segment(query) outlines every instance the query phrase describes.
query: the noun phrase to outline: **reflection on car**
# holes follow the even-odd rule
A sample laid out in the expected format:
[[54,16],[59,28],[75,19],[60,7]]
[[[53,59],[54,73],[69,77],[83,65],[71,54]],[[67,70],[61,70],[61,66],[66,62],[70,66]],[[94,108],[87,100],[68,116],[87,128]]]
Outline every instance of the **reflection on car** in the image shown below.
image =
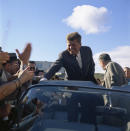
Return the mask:
[[[129,131],[130,111],[129,101],[130,99],[130,86],[118,87],[112,87],[112,89],[107,89],[101,86],[96,85],[92,82],[74,81],[45,81],[30,87],[20,99],[21,111],[22,116],[19,116],[19,121],[13,125],[12,130],[16,130],[23,131],[21,130],[34,131],[87,131],[85,130],[92,131]],[[107,100],[107,103],[104,101]]]

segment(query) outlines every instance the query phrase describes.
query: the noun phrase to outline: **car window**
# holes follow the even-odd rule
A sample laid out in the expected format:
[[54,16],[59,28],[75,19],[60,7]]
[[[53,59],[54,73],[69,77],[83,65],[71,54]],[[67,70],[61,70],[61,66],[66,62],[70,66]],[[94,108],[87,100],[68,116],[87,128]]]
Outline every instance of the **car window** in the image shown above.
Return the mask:
[[31,107],[33,106],[34,109],[27,113],[25,110],[26,115],[27,115],[35,111],[36,114],[39,114],[39,116],[31,128],[32,131],[34,131],[37,129],[41,129],[44,131],[58,130],[73,131],[82,131],[85,129],[94,130],[97,128],[100,130],[106,129],[111,130],[120,130],[124,129],[125,130],[129,121],[130,117],[130,108],[129,104],[130,96],[128,93],[116,92],[95,90],[91,91],[86,88],[80,88],[82,87],[77,88],[73,87],[69,88],[64,86],[38,86],[29,90],[26,95],[25,95],[23,100],[22,103]]

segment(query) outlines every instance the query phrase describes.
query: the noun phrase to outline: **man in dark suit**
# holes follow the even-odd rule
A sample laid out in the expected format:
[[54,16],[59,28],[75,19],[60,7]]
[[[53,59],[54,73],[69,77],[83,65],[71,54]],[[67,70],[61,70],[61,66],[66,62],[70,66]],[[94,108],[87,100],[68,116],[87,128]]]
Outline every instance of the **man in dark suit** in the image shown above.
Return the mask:
[[92,56],[92,52],[90,48],[86,46],[81,46],[81,37],[79,33],[75,32],[74,32],[67,35],[67,50],[66,50],[61,53],[60,53],[59,57],[51,67],[48,72],[44,75],[44,79],[48,79],[48,80],[62,67],[64,67],[66,71],[66,79],[71,80],[77,80],[88,81],[92,81],[96,83],[96,81],[94,77],[95,65]]
[[[62,67],[64,67],[66,71],[66,79],[71,80],[92,81],[95,83],[96,83],[96,81],[94,77],[95,65],[92,56],[92,52],[90,48],[86,46],[81,46],[81,37],[79,33],[75,32],[74,32],[67,35],[67,50],[66,50],[61,53],[60,53],[59,57],[44,76],[43,80],[49,79]],[[72,94],[71,98],[68,101],[68,120],[71,121],[77,121],[78,119],[78,109],[79,109],[78,105],[80,102],[81,106],[81,116],[80,121],[82,122],[86,122],[95,123],[96,118],[94,114],[95,114],[95,108],[98,103],[93,102],[96,100],[98,100],[97,97],[91,94],[86,95],[84,96],[82,95]]]

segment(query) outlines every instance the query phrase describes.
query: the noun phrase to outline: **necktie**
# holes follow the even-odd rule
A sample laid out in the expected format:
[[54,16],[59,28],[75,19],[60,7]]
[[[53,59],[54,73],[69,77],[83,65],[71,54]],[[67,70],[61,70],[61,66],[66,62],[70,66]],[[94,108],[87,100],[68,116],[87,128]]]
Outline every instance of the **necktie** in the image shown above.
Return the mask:
[[82,68],[82,64],[79,59],[77,55],[74,55],[74,57],[78,64],[80,68]]

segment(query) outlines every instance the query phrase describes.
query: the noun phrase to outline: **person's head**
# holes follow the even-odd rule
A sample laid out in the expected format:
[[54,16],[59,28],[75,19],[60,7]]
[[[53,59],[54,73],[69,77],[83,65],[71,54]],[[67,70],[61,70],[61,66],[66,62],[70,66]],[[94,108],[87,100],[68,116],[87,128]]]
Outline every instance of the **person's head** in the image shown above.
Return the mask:
[[17,72],[19,69],[19,63],[17,58],[16,53],[8,53],[10,58],[9,59],[5,64],[3,64],[5,71],[6,71],[13,75],[13,74],[17,73]]
[[0,53],[2,51],[2,47],[0,45]]
[[81,36],[78,32],[75,32],[68,34],[66,40],[67,38],[67,49],[69,52],[69,53],[74,55],[78,54],[79,50],[80,52],[81,44]]
[[30,70],[35,72],[36,70],[36,63],[33,61],[29,61],[28,65],[30,68]]
[[105,68],[107,64],[111,61],[111,58],[110,58],[109,54],[104,53],[100,55],[99,58],[99,63],[103,69],[103,70],[107,69]]
[[44,70],[38,70],[37,73],[38,76],[44,76]]

